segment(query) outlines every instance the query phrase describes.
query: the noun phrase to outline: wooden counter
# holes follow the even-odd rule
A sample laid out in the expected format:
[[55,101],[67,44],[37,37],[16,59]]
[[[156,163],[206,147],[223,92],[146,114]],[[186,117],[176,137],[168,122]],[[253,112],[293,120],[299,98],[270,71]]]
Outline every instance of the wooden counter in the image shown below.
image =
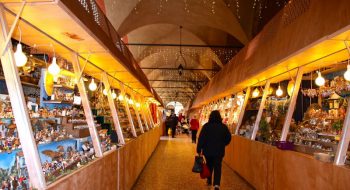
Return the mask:
[[347,167],[337,166],[330,163],[326,163],[316,160],[311,156],[293,151],[284,151],[280,150],[275,147],[262,143],[254,141],[238,136],[233,136],[231,143],[226,148],[226,155],[224,160],[228,165],[257,189],[280,190],[280,189],[287,190],[291,189],[306,190],[314,189],[321,190],[323,189],[328,190],[335,190],[350,189],[350,168]]
[[[123,190],[130,190],[155,149],[159,141],[161,133],[161,127],[156,127],[136,138],[117,150],[113,150],[107,153],[101,158],[99,158],[69,175],[68,175],[49,185],[48,189],[53,190],[60,190],[62,189],[67,190],[71,189],[98,190],[114,190],[118,189]],[[119,169],[117,168],[119,163]]]

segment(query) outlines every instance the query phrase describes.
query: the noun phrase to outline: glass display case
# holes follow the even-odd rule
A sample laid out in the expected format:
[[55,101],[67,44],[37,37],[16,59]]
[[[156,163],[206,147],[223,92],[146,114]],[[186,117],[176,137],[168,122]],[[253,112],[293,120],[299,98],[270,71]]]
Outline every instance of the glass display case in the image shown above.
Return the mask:
[[116,103],[115,101],[117,110],[119,120],[122,130],[125,141],[131,140],[131,139],[135,138],[132,132],[132,127],[128,117],[126,108],[125,103],[124,97],[120,91],[118,94],[118,97]]
[[[309,80],[302,80],[302,86],[297,104],[300,108],[302,106],[304,110],[301,115],[294,116],[296,122],[292,122],[288,138],[288,140],[295,144],[294,150],[312,155],[314,155],[317,159],[319,154],[323,154],[329,158],[329,162],[333,161],[334,156],[337,150],[342,130],[348,104],[348,97],[350,94],[349,81],[345,80],[343,76],[344,70],[336,66],[322,70],[322,72],[318,71],[312,71],[304,74],[304,78],[309,78]],[[319,82],[323,77],[327,80]]]
[[139,124],[138,119],[134,105],[135,103],[133,99],[132,99],[130,95],[127,95],[127,100],[129,101],[127,101],[129,105],[129,108],[131,116],[135,129],[137,136],[141,135],[142,134],[141,130],[141,126]]
[[247,103],[247,105],[244,111],[244,114],[241,126],[239,126],[238,134],[247,138],[251,138],[252,134],[253,134],[254,126],[256,121],[262,98],[264,91],[264,87],[266,82],[260,82],[260,83],[256,85],[253,87]]

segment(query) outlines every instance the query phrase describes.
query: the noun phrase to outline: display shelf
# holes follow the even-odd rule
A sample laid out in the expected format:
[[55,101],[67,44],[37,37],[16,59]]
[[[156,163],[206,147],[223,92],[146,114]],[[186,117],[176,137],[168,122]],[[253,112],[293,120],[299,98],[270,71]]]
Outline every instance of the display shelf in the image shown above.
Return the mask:
[[75,87],[66,85],[62,84],[64,85],[60,84],[54,84],[53,87],[56,88],[61,88],[69,90],[74,90],[74,88]]
[[73,104],[73,102],[71,101],[57,100],[46,100],[42,101],[43,103],[48,104]]

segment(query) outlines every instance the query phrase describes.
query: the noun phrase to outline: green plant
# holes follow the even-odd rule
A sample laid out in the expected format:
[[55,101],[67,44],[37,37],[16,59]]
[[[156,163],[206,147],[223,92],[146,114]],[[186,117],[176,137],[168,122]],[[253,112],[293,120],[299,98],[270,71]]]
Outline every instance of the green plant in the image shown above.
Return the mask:
[[337,121],[332,124],[332,128],[338,132],[339,131],[342,129],[342,123],[344,123],[340,120],[338,121]]
[[265,120],[267,119],[263,118],[262,119],[259,124],[259,129],[261,140],[265,142],[269,140],[271,135],[270,132],[270,124]]

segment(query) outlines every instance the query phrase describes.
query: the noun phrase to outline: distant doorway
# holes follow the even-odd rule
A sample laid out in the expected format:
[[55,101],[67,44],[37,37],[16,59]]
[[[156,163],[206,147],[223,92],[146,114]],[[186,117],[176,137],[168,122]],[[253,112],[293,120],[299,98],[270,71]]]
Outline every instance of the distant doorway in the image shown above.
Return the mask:
[[170,102],[166,105],[166,109],[169,110],[175,110],[175,114],[177,115],[181,112],[182,112],[184,108],[182,104],[180,102],[172,101],[173,102]]

